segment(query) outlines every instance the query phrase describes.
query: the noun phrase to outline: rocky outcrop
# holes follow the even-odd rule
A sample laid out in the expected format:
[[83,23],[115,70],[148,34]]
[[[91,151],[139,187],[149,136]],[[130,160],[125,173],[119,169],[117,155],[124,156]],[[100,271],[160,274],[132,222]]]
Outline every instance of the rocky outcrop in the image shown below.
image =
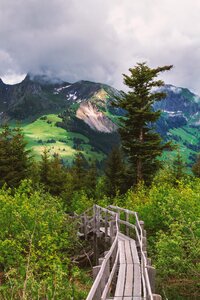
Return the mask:
[[113,132],[117,130],[117,126],[106,116],[100,111],[98,109],[95,105],[89,102],[84,102],[82,103],[81,103],[76,113],[76,117],[82,120],[87,124],[94,130],[102,132],[109,133]]

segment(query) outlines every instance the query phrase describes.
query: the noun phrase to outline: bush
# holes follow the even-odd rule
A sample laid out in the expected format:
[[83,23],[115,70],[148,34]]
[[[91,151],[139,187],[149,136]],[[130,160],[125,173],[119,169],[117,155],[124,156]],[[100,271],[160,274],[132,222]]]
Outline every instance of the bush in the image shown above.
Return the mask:
[[75,253],[76,248],[79,252],[76,229],[71,219],[65,214],[60,200],[42,191],[33,191],[30,182],[24,181],[18,189],[12,195],[11,190],[0,189],[0,271],[2,284],[0,287],[0,299],[71,299],[74,292],[77,296],[73,299],[80,299],[78,289],[74,289],[72,279],[75,275],[77,269],[71,263],[70,256]]

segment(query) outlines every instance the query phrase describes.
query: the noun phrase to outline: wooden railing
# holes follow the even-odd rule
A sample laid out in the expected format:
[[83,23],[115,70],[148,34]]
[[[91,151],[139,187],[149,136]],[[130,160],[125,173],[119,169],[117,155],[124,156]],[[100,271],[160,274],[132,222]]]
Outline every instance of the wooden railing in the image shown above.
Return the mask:
[[[110,226],[110,235],[112,240],[114,238],[112,245],[110,249],[102,260],[100,258],[99,263],[102,264],[96,267],[97,272],[98,272],[92,287],[87,297],[87,300],[99,299],[104,300],[106,299],[110,286],[117,268],[119,254],[118,243],[118,219],[117,214],[113,213],[108,210],[100,208],[101,207],[96,206],[96,207],[99,213],[101,210],[106,213],[106,215],[112,213],[114,219],[109,222]],[[107,234],[108,236],[108,231]]]
[[[151,265],[151,261],[147,257],[146,236],[146,232],[144,229],[144,222],[139,220],[137,213],[126,209],[111,205],[106,208],[101,207],[95,204],[92,208],[88,209],[85,213],[78,217],[78,222],[80,227],[80,231],[86,239],[88,235],[92,232],[94,236],[94,252],[96,256],[95,261],[96,265],[93,269],[94,282],[86,300],[106,300],[112,285],[113,280],[117,274],[119,259],[118,236],[121,231],[128,237],[135,239],[140,260],[141,270],[142,294],[142,299],[155,300],[162,298],[158,295],[154,294],[155,284],[155,270]],[[96,254],[95,252],[98,252],[97,239],[102,236],[102,231],[105,239],[110,240],[111,247],[106,253],[104,257],[100,258]]]
[[[155,270],[150,264],[150,259],[148,259],[148,264],[147,261],[147,245],[146,232],[144,229],[144,223],[143,221],[139,221],[138,214],[135,212],[115,206],[110,205],[108,208],[114,210],[118,212],[118,220],[119,224],[124,224],[126,227],[126,235],[130,237],[130,229],[131,229],[135,230],[136,236],[136,242],[139,249],[138,253],[140,258],[141,266],[141,270],[143,293],[143,297],[152,300],[156,298],[154,297],[153,296],[152,289],[155,290]],[[135,220],[135,224],[132,224],[129,222],[130,216],[134,216]],[[125,213],[125,217],[126,221],[122,220],[120,217],[121,213]]]

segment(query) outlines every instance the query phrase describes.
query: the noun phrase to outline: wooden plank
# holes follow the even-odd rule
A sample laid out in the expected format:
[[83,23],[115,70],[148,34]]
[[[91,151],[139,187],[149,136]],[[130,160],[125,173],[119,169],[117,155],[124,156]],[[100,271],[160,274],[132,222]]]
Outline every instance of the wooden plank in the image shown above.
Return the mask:
[[133,264],[127,264],[126,273],[125,287],[124,292],[124,297],[126,297],[126,300],[129,296],[131,297],[133,293],[133,270],[134,272],[133,268]]
[[122,240],[117,241],[119,242],[119,250],[120,264],[125,264],[126,263],[125,252],[125,248],[124,241]]
[[128,240],[123,241],[125,242],[125,249],[126,263],[129,264],[133,264],[133,260],[131,250],[131,244],[130,246],[131,242]]
[[140,297],[141,295],[141,273],[140,264],[134,264],[134,280],[133,295],[135,297]]
[[140,262],[139,263],[139,258],[137,250],[135,241],[133,240],[131,240],[130,244],[131,242],[131,248],[133,260],[133,263],[139,264]]
[[125,282],[126,270],[126,264],[120,264],[119,269],[118,277],[117,282],[115,293],[115,297],[119,297],[124,295],[124,286]]

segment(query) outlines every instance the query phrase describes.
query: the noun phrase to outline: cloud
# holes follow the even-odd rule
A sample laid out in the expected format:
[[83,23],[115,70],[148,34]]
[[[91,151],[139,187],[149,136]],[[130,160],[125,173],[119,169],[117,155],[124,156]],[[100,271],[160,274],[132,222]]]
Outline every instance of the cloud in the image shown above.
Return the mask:
[[200,88],[198,72],[200,65],[200,25],[199,20],[200,2],[196,0],[149,0],[137,1],[127,0],[123,1],[119,0],[37,0],[0,0],[0,76],[11,74],[22,74],[27,72],[40,73],[47,73],[70,82],[83,79],[104,82],[121,89],[123,88],[123,82],[122,73],[127,73],[129,67],[133,67],[138,61],[147,61],[150,66],[172,64],[176,67],[163,77],[168,83],[180,86],[185,86],[200,93]]

